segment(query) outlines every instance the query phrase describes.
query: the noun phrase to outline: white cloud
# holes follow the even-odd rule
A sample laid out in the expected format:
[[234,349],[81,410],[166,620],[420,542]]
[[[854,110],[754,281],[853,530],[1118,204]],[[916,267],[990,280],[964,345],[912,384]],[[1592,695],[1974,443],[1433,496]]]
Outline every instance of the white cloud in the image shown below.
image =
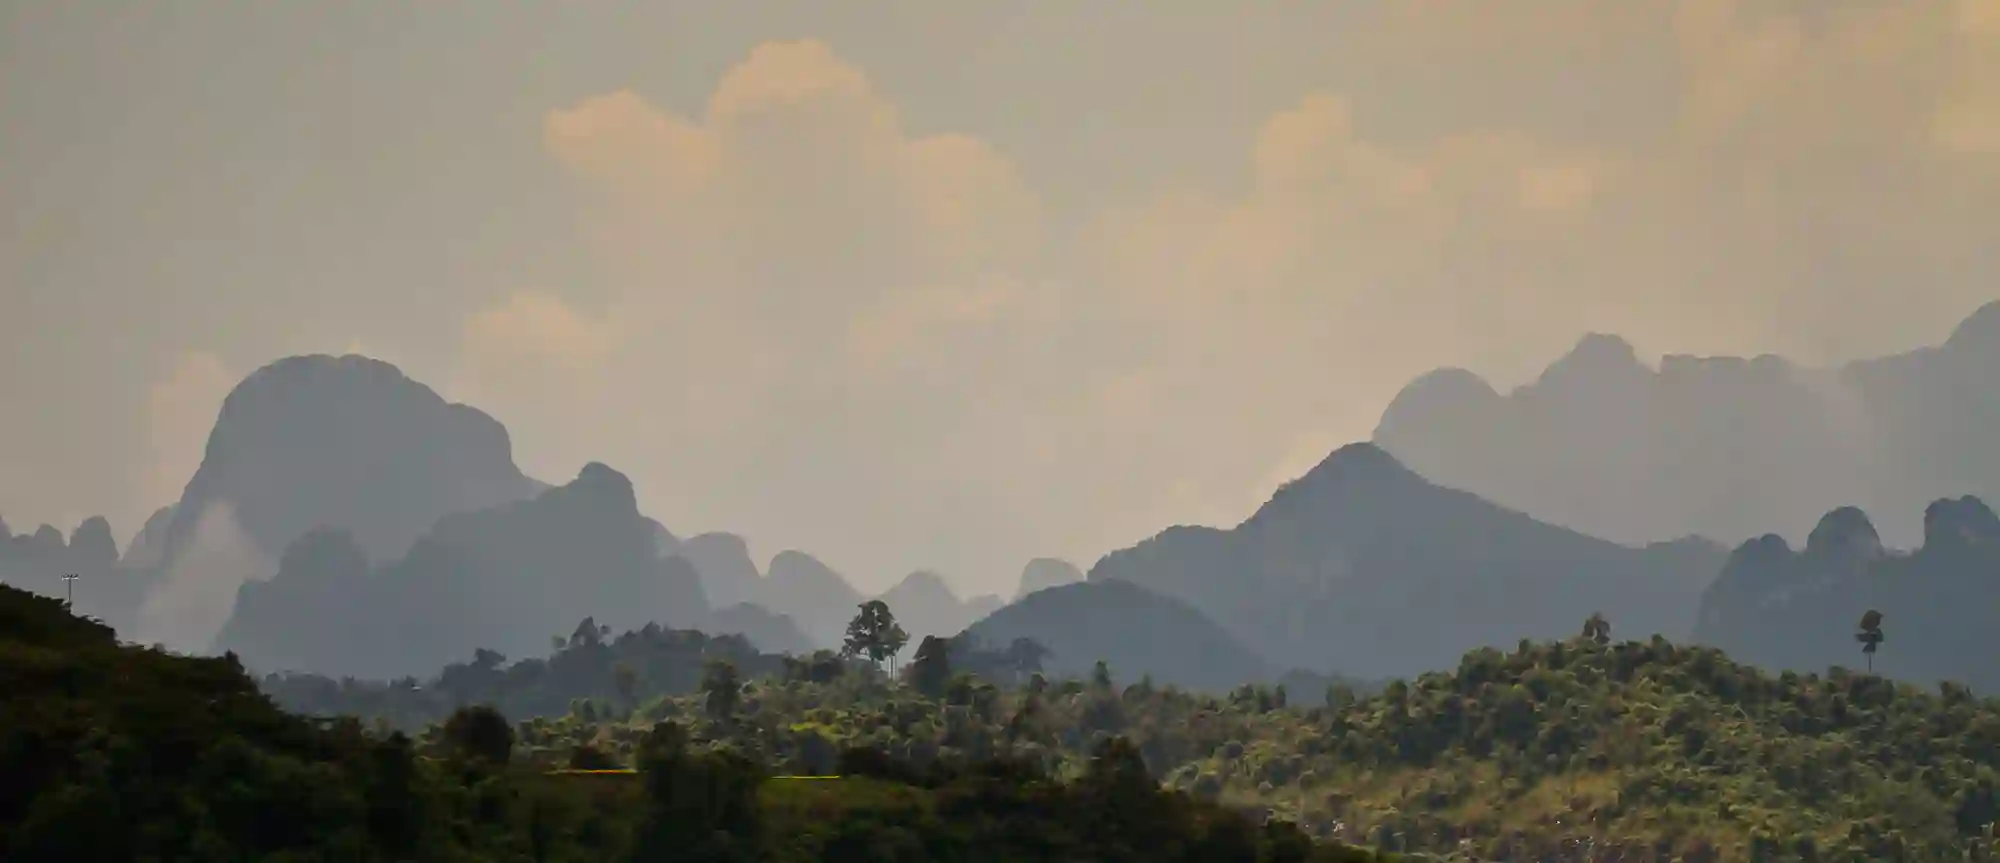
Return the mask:
[[1237,518],[1324,447],[1367,436],[1381,407],[1408,378],[1439,365],[1468,365],[1508,382],[1525,378],[1586,330],[1617,331],[1656,351],[1788,352],[1807,359],[1898,348],[1936,338],[1988,291],[1947,267],[1992,240],[1994,164],[1984,156],[1992,71],[1984,7],[1754,5],[1712,0],[1656,5],[1548,1],[1495,13],[1489,3],[1398,3],[1368,41],[1384,69],[1425,61],[1469,91],[1489,73],[1524,74],[1568,56],[1612,66],[1636,57],[1662,62],[1671,86],[1652,132],[1618,145],[1534,121],[1470,123],[1429,138],[1390,133],[1367,122],[1391,94],[1312,91],[1242,135],[1241,188],[1200,188],[1163,178],[1156,195],[1055,212],[1001,151],[971,134],[916,134],[864,72],[819,42],[767,43],[727,72],[697,117],[678,114],[621,91],[550,113],[544,144],[576,181],[586,240],[606,278],[588,315],[555,296],[511,300],[468,327],[469,363],[514,354],[540,370],[489,373],[495,410],[541,452],[607,460],[634,471],[648,504],[676,530],[730,528],[824,554],[875,584],[926,564],[992,577],[1031,553],[1089,557],[1175,521]]

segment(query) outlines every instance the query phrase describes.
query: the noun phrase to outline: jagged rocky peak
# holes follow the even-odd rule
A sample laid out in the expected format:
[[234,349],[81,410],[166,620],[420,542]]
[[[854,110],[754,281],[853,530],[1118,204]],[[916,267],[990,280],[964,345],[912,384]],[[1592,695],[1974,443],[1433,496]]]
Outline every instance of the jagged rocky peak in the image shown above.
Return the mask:
[[938,572],[926,570],[917,570],[908,574],[894,589],[933,594],[949,595],[956,599],[956,595]]
[[1954,499],[1941,499],[1931,504],[1926,510],[1924,519],[1925,549],[1941,549],[1993,543],[2000,543],[2000,518],[1979,497],[1965,496]]
[[109,521],[100,515],[85,520],[72,532],[69,542],[69,550],[78,563],[94,568],[104,568],[112,566],[118,561],[119,554]]
[[1290,484],[1286,488],[1300,488],[1353,483],[1372,484],[1419,478],[1386,450],[1374,443],[1361,442],[1346,445],[1337,449],[1304,476]]
[[590,462],[583,467],[574,481],[564,488],[574,493],[586,495],[595,500],[612,504],[622,510],[637,510],[635,487],[627,476],[599,462]]
[[1417,377],[1401,389],[1385,410],[1375,433],[1376,440],[1386,440],[1423,432],[1452,427],[1469,421],[1503,399],[1485,379],[1466,369],[1453,367],[1437,369]]
[[1047,588],[1084,581],[1084,575],[1077,567],[1067,561],[1054,558],[1037,558],[1029,561],[1022,571],[1016,597],[1018,598]]
[[1879,534],[1867,515],[1858,507],[1848,506],[1829,511],[1819,522],[1807,538],[1806,552],[1814,557],[1856,560],[1866,560],[1882,556],[1884,549]]
[[1731,553],[1724,568],[1724,574],[1745,569],[1761,569],[1790,562],[1795,556],[1795,552],[1784,537],[1776,534],[1767,534],[1744,542]]
[[310,355],[280,359],[253,372],[226,396],[201,463],[170,519],[160,554],[171,561],[209,507],[224,502],[260,551],[273,555],[302,533],[322,524],[346,528],[378,560],[398,557],[439,518],[532,497],[536,487],[514,465],[508,433],[499,422],[474,408],[447,402],[431,388],[409,378],[393,365],[361,356]]
[[58,553],[66,550],[66,542],[60,530],[49,524],[42,524],[29,538],[33,548],[40,552],[47,553]]
[[1561,386],[1574,383],[1604,381],[1616,383],[1648,377],[1653,373],[1639,358],[1634,346],[1621,336],[1593,332],[1584,335],[1568,353],[1547,367],[1538,383],[1545,386],[1552,385]]
[[[691,537],[683,542],[683,546],[691,550],[698,550],[705,555],[713,555],[719,557],[739,558],[745,561],[751,560],[746,539],[740,535],[723,532],[708,532]],[[754,562],[750,566],[754,570]]]

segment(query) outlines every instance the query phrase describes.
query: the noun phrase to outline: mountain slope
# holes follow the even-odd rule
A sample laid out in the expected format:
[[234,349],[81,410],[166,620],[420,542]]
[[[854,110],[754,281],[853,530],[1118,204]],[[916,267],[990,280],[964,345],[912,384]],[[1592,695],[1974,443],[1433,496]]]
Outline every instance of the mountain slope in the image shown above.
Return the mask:
[[1470,648],[1568,634],[1593,611],[1606,613],[1623,634],[1684,636],[1691,628],[1698,594],[1722,563],[1722,551],[1698,540],[1633,549],[1546,524],[1465,493],[1431,484],[1375,445],[1355,444],[1336,451],[1302,478],[1286,485],[1249,519],[1233,529],[1179,526],[1101,560],[1089,571],[1090,582],[1122,579],[1180,599],[1211,616],[1265,657],[1281,665],[1366,678],[1401,676],[1449,665]]
[[1753,358],[1666,356],[1655,370],[1640,362],[1631,346],[1613,336],[1589,335],[1537,380],[1503,396],[1470,371],[1443,369],[1410,382],[1383,414],[1374,440],[1427,477],[1592,535],[1633,543],[1700,534],[1731,544],[1765,534],[1772,525],[1807,525],[1819,514],[1846,503],[1894,516],[1882,530],[1896,544],[1915,544],[1921,529],[1914,515],[1933,499],[1968,494],[2000,499],[2000,462],[1989,443],[2000,435],[2000,389],[1991,385],[1992,371],[2000,366],[2000,301],[1973,312],[1942,345],[1828,368],[1807,368],[1770,355]]
[[1063,585],[1039,590],[983,618],[965,630],[964,636],[989,649],[1003,649],[1019,638],[1033,639],[1051,651],[1042,664],[1048,672],[1063,676],[1086,676],[1100,660],[1123,680],[1135,681],[1149,675],[1158,683],[1205,691],[1221,691],[1247,683],[1275,680],[1274,668],[1239,640],[1190,605],[1127,582],[1108,580]]

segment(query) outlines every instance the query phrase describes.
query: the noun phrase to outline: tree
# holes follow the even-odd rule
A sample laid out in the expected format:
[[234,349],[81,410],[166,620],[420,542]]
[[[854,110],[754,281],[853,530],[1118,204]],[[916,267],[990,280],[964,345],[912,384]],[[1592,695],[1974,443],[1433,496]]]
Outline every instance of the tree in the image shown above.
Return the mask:
[[848,626],[843,645],[843,654],[849,656],[864,656],[878,665],[888,659],[891,663],[891,673],[893,673],[893,658],[908,642],[908,635],[900,626],[886,603],[876,598],[858,605],[859,612]]
[[1884,615],[1877,610],[1870,609],[1862,617],[1855,638],[1863,645],[1862,650],[1866,658],[1869,672],[1872,673],[1872,658],[1885,638],[1881,625]]
[[1094,664],[1091,676],[1091,685],[1093,689],[1102,692],[1108,692],[1112,690],[1114,683],[1107,662],[1100,660]]
[[1582,634],[1582,638],[1600,645],[1605,645],[1609,643],[1611,634],[1611,626],[1605,616],[1600,612],[1595,612],[1587,619]]
[[625,708],[629,710],[636,708],[638,677],[637,673],[629,663],[620,662],[613,669],[614,686]]
[[638,766],[646,793],[645,813],[634,835],[632,859],[650,861],[701,861],[705,863],[726,863],[766,859],[759,842],[762,831],[757,796],[762,774],[758,767],[742,757],[724,752],[696,754],[688,752],[688,733],[675,723],[662,722],[646,735],[638,747]]
[[713,719],[726,721],[735,715],[740,704],[743,686],[739,673],[733,664],[722,660],[710,660],[705,666],[700,687],[705,696],[704,709]]
[[932,635],[924,638],[917,650],[912,662],[907,671],[911,685],[923,694],[935,698],[943,695],[952,676],[949,654],[950,644],[948,640]]
[[1016,637],[1005,651],[1006,660],[1016,672],[1024,675],[1041,672],[1043,668],[1043,660],[1050,654],[1050,650],[1044,645],[1033,639],[1025,637]]
[[454,756],[470,761],[480,761],[496,766],[504,765],[509,761],[514,741],[513,728],[506,718],[496,709],[489,705],[479,705],[458,708],[446,721],[442,729],[443,741],[448,751]]

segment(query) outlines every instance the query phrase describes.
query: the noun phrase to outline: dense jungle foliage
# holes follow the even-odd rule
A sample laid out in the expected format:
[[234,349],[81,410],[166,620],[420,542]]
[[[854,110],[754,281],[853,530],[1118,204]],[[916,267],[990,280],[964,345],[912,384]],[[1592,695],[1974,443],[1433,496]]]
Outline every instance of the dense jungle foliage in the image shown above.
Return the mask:
[[1112,739],[1130,740],[1156,779],[1197,799],[1293,821],[1316,838],[1394,850],[1485,859],[1672,859],[1855,860],[1987,859],[1999,806],[2000,704],[1948,683],[1930,691],[1835,667],[1824,675],[1766,674],[1704,647],[1611,640],[1608,623],[1596,618],[1573,640],[1470,652],[1454,671],[1428,674],[1363,697],[1341,686],[1309,694],[1253,685],[1221,698],[1192,694],[1142,680],[1121,685],[1102,665],[1088,679],[1050,681],[1036,674],[969,675],[953,663],[1006,667],[994,653],[966,653],[943,641],[927,643],[894,679],[864,661],[790,659],[778,673],[755,678],[713,659],[693,692],[632,700],[579,698],[564,715],[524,717],[518,723],[519,759],[551,766],[629,765],[648,727],[669,720],[688,728],[699,746],[726,747],[799,775],[827,772],[846,748],[875,749],[918,764],[1001,758],[1071,780],[1086,773],[1094,750]]

